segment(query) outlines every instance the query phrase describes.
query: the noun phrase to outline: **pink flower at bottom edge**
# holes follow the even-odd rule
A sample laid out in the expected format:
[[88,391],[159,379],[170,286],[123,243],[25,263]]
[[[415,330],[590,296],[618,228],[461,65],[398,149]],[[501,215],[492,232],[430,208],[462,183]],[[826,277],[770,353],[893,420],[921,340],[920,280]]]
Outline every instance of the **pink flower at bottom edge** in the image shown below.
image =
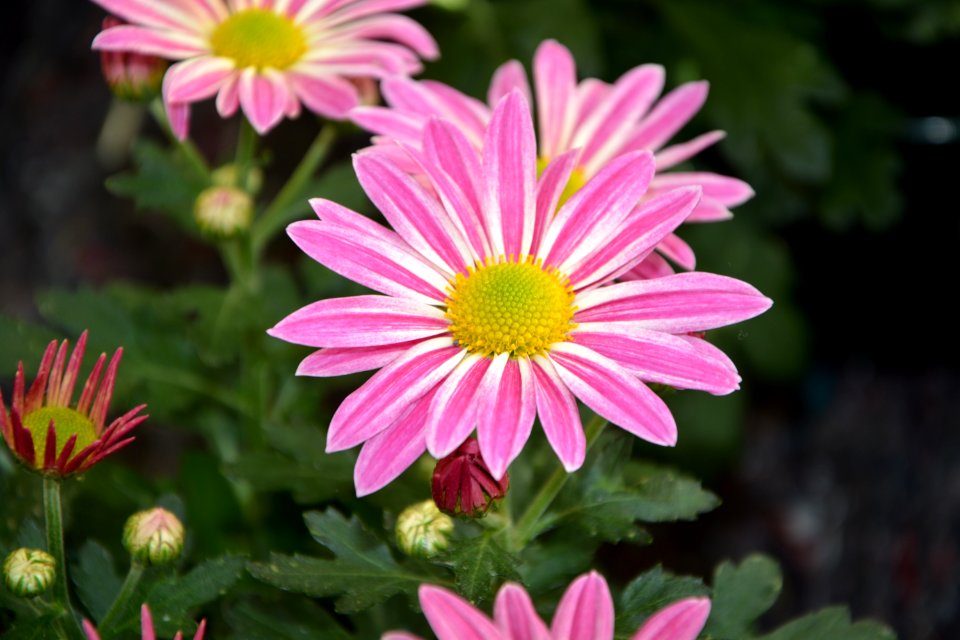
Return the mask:
[[[605,579],[595,571],[578,577],[568,588],[557,609],[549,629],[534,609],[530,597],[521,586],[513,583],[505,584],[497,594],[492,619],[452,592],[432,585],[421,585],[419,592],[420,604],[431,627],[439,640],[612,640],[614,632],[614,609],[612,597]],[[631,640],[695,640],[705,624],[712,605],[707,597],[680,600],[656,613],[632,636]],[[383,635],[382,640],[420,640],[417,636],[404,632],[392,631]]]
[[[156,635],[150,610],[145,602],[141,607],[141,640],[156,640]],[[83,630],[88,640],[100,640],[100,636],[91,622],[85,619],[83,622]],[[195,634],[192,640],[203,640],[206,628],[206,619],[201,621]],[[182,632],[178,632],[173,640],[182,640]]]

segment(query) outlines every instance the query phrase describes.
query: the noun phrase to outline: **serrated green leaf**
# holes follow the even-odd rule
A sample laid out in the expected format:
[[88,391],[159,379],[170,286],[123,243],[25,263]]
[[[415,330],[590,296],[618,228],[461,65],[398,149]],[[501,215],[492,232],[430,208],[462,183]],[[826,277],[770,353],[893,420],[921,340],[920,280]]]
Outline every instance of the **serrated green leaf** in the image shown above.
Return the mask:
[[304,601],[297,604],[293,611],[290,606],[271,606],[249,602],[242,602],[230,608],[225,615],[227,621],[234,630],[234,640],[315,640],[319,638],[326,640],[349,640],[350,636],[334,619],[331,615],[311,602]]
[[846,607],[831,607],[800,618],[789,623],[769,634],[762,636],[757,640],[895,640],[896,636],[891,629],[881,623],[871,620],[852,623]]
[[297,502],[303,504],[313,504],[326,501],[336,496],[349,497],[353,489],[352,478],[353,461],[349,457],[325,456],[315,458],[308,462],[292,459],[280,453],[267,451],[256,451],[242,455],[240,459],[225,468],[225,473],[230,477],[247,482],[258,492],[289,491]]
[[24,620],[20,619],[8,630],[3,630],[3,636],[4,640],[50,640],[52,626],[55,622],[56,616],[47,615],[42,617],[30,620]]
[[518,563],[517,559],[502,548],[490,532],[476,537],[455,542],[448,556],[452,563],[456,579],[457,591],[473,603],[490,600],[499,585],[506,580],[519,580],[519,575],[516,568]]
[[616,627],[628,633],[635,631],[653,613],[683,598],[707,595],[710,591],[699,578],[674,575],[657,566],[636,578],[625,589],[620,599],[620,605],[617,609]]
[[99,622],[107,612],[120,590],[122,579],[117,573],[112,556],[104,546],[93,540],[88,540],[80,549],[77,561],[71,568],[71,577],[77,589],[77,596],[89,612],[95,622]]
[[711,614],[705,629],[718,639],[737,639],[749,636],[753,623],[774,604],[782,587],[782,577],[778,565],[770,558],[760,555],[754,555],[748,557],[738,565],[728,562],[723,563],[716,569],[713,581]]

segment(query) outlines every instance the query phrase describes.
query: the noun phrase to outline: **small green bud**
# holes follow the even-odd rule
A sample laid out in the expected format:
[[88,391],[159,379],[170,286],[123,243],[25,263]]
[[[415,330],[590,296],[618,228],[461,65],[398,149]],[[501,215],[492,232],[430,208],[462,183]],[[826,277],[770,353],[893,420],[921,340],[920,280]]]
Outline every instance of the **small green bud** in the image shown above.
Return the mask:
[[45,592],[56,581],[56,564],[54,558],[44,551],[22,548],[11,553],[4,562],[3,567],[4,580],[10,591],[19,596],[29,598],[37,596]]
[[263,173],[259,168],[255,167],[250,168],[246,173],[245,183],[241,185],[239,166],[233,162],[222,166],[213,171],[211,179],[215,186],[233,187],[237,187],[253,195],[257,194],[261,189],[263,182]]
[[162,508],[155,508],[150,510],[138,512],[129,518],[125,525],[123,535],[123,545],[134,558],[146,564],[157,566],[169,563],[177,559],[182,552],[184,541],[184,528],[179,519],[172,513]]
[[432,499],[408,507],[399,515],[396,525],[397,542],[402,551],[408,555],[429,558],[434,556],[447,548],[449,536],[454,531],[454,522],[450,517],[440,512]]
[[219,237],[230,237],[249,228],[252,219],[253,209],[253,198],[245,191],[236,187],[226,186],[213,186],[200,193],[195,202],[194,213],[198,225],[203,231]]

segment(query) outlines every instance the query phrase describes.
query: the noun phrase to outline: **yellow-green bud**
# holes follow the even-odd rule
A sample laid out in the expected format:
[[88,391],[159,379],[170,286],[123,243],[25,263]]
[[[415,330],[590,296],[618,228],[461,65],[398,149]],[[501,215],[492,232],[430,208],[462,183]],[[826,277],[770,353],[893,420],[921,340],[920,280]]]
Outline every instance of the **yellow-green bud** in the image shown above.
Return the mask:
[[433,557],[448,547],[448,540],[454,529],[454,522],[450,517],[440,512],[432,499],[408,507],[399,515],[396,525],[396,535],[398,545],[405,554],[427,558]]
[[150,510],[138,512],[129,518],[125,525],[123,535],[123,545],[134,558],[146,564],[155,566],[167,564],[177,559],[182,552],[184,541],[184,528],[179,519],[172,513],[162,508],[155,508]]
[[4,580],[11,592],[22,597],[32,598],[45,592],[56,581],[56,564],[54,558],[44,551],[22,548],[11,553],[4,562],[3,567]]
[[229,237],[248,229],[251,222],[253,210],[253,198],[245,191],[236,187],[226,186],[213,186],[203,191],[197,198],[194,209],[195,218],[199,227],[205,232],[222,237]]
[[240,188],[251,194],[256,194],[260,191],[263,181],[263,173],[258,167],[252,167],[246,172],[245,183],[241,184],[239,167],[233,163],[229,163],[218,168],[211,174],[211,180],[215,186],[236,187]]

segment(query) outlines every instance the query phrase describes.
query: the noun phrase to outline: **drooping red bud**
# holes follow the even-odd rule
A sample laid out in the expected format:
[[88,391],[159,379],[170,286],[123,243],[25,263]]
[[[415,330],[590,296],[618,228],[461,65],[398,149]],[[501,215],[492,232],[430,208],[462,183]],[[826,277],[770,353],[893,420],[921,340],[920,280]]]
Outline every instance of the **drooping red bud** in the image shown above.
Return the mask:
[[438,461],[433,474],[432,491],[434,502],[441,511],[450,515],[473,518],[482,517],[493,502],[505,496],[509,488],[509,475],[505,473],[499,481],[494,478],[481,455],[479,445],[476,439],[471,437],[452,453]]
[[[169,62],[155,56],[124,52],[103,50],[101,54],[101,65],[105,80],[114,94],[123,99],[135,102],[147,102],[159,94],[163,77]],[[116,17],[108,16],[103,20],[103,31],[127,24]]]

